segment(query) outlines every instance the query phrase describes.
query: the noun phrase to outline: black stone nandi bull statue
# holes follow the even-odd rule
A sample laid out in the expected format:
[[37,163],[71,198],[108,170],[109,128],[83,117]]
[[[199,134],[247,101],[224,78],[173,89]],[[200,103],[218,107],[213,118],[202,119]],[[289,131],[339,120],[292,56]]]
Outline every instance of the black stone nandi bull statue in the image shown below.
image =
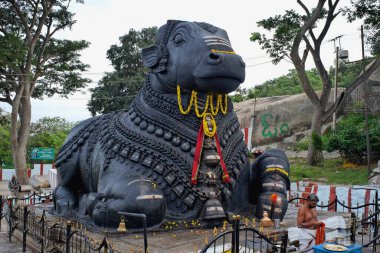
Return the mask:
[[[59,154],[56,164],[58,171],[58,186],[54,192],[54,200],[55,210],[61,214],[69,210],[76,210],[81,215],[89,215],[97,225],[116,227],[120,220],[119,212],[146,213],[148,226],[155,226],[166,220],[190,220],[199,218],[208,221],[225,219],[228,211],[235,212],[253,203],[257,203],[259,215],[265,210],[271,210],[271,196],[275,192],[282,203],[273,210],[281,219],[287,210],[286,191],[289,187],[288,173],[289,167],[286,156],[281,151],[275,150],[264,152],[251,169],[246,147],[232,103],[226,94],[233,91],[245,80],[245,64],[240,56],[233,51],[227,33],[223,30],[206,23],[176,21],[170,20],[158,30],[156,45],[142,50],[143,64],[151,70],[144,86],[127,111],[120,111],[88,119],[75,127],[69,135]],[[139,221],[128,218],[129,227],[141,226]]]

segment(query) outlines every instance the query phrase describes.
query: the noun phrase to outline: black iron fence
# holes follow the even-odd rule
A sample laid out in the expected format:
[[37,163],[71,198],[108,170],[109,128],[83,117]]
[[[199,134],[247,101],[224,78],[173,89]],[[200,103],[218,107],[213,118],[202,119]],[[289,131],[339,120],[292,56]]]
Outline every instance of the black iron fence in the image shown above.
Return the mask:
[[[42,207],[36,208],[38,204],[51,201],[52,194],[38,194],[34,192],[30,195],[23,198],[13,197],[4,197],[0,195],[0,223],[4,218],[8,226],[8,238],[10,243],[15,234],[15,230],[19,232],[22,238],[23,252],[26,252],[27,236],[31,237],[41,253],[48,252],[77,253],[82,252],[87,253],[111,253],[115,252],[109,240],[108,234],[105,235],[102,240],[97,242],[93,240],[79,224],[68,221],[64,222],[62,217],[60,221],[53,221],[47,217],[46,211]],[[278,231],[264,235],[263,231],[260,231],[253,227],[248,227],[247,224],[241,224],[240,220],[240,216],[233,216],[232,223],[232,228],[219,234],[214,234],[214,238],[199,252],[215,252],[217,247],[221,247],[223,251],[239,252],[243,251],[248,252],[286,252],[288,239],[287,235],[287,231]],[[144,246],[141,252],[148,252],[148,243],[146,229],[144,229]],[[136,215],[129,213],[120,213],[125,216]],[[140,217],[144,221],[147,217]],[[41,211],[36,213],[36,209]]]
[[283,253],[287,252],[288,237],[287,230],[279,231],[265,235],[261,232],[254,228],[242,227],[240,223],[240,215],[235,215],[237,216],[233,216],[232,223],[232,229],[221,233],[217,235],[207,244],[204,247],[199,253],[224,252],[231,251],[232,253],[245,252],[278,252]]
[[[113,253],[114,251],[106,233],[102,240],[97,242],[91,239],[86,232],[86,230],[79,227],[70,222],[57,222],[49,221],[44,209],[41,214],[37,214],[35,208],[37,204],[51,201],[51,194],[40,194],[34,193],[29,196],[23,198],[11,197],[4,197],[0,195],[0,231],[1,229],[1,222],[4,218],[8,226],[8,231],[9,241],[11,241],[15,231],[20,231],[22,235],[23,253],[26,249],[27,236],[31,236],[39,247],[41,252],[60,252],[70,253],[85,252],[93,253],[97,252],[106,253]],[[237,252],[241,251],[248,252],[278,252],[285,253],[289,249],[288,244],[288,236],[287,231],[276,231],[270,234],[265,234],[254,227],[248,227],[241,224],[239,216],[234,216],[232,220],[232,229],[220,233],[216,233],[211,241],[206,243],[206,246],[199,252],[222,252],[226,251]],[[355,243],[363,245],[363,247],[372,248],[373,252],[380,248],[379,219],[380,211],[378,193],[376,190],[375,199],[370,202],[360,205],[347,205],[336,197],[334,200],[324,205],[323,203],[316,205],[320,208],[325,208],[331,211],[337,211],[339,206],[342,211],[351,213],[351,241]],[[305,198],[297,197],[289,200],[290,204],[300,204],[301,200],[306,201]],[[147,252],[147,234],[145,231],[144,236],[144,252]],[[368,213],[367,217],[357,215],[363,213]]]
[[99,242],[92,240],[81,227],[76,227],[69,221],[64,223],[60,222],[53,222],[48,220],[44,209],[41,215],[37,215],[33,203],[39,203],[51,200],[51,194],[42,195],[34,194],[24,198],[10,197],[12,198],[3,198],[0,194],[0,221],[5,218],[8,225],[8,236],[10,243],[16,230],[21,231],[22,235],[23,252],[26,252],[27,236],[30,235],[39,246],[41,253],[47,252],[72,253],[114,253],[112,246],[106,233],[103,239]]

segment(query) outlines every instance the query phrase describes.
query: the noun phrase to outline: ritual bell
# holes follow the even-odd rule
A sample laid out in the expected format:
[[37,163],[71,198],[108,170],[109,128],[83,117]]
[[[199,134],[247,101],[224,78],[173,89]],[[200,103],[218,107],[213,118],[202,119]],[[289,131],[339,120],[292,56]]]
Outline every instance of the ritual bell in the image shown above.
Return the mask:
[[121,220],[119,224],[119,227],[117,229],[118,232],[125,232],[127,231],[125,222],[125,218],[122,216],[120,220]]

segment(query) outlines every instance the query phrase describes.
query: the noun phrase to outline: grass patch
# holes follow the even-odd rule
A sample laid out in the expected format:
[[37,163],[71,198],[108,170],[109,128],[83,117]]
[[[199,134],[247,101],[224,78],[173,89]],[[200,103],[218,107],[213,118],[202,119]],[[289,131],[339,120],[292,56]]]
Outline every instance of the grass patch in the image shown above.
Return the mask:
[[311,178],[311,180],[318,182],[323,182],[327,184],[331,184],[358,185],[368,184],[368,180],[367,178],[368,174],[366,165],[362,165],[344,166],[342,159],[325,159],[323,166],[319,167],[310,166],[306,164],[306,159],[300,158],[290,158],[289,161],[291,165],[290,170],[290,179],[292,182],[301,180],[304,178]]

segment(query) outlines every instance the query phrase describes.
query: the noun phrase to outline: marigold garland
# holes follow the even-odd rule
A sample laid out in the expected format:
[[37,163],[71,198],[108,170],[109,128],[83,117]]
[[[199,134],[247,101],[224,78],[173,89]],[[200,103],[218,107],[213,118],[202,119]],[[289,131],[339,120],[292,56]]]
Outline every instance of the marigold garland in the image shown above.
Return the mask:
[[181,97],[180,85],[177,85],[177,100],[179,108],[181,114],[185,115],[189,113],[193,104],[194,104],[194,109],[196,114],[198,118],[203,118],[204,116],[207,112],[209,107],[210,107],[210,111],[213,116],[216,116],[219,111],[220,110],[223,115],[227,115],[228,101],[228,95],[224,93],[224,101],[222,101],[223,99],[223,95],[219,94],[218,96],[217,94],[217,100],[215,106],[217,108],[214,108],[213,95],[207,95],[203,112],[201,113],[199,112],[198,103],[198,95],[196,91],[192,91],[191,98],[186,110],[183,109]]
[[210,110],[212,115],[215,116],[216,116],[219,110],[218,102],[219,104],[219,97],[222,95],[218,95],[217,98],[216,107],[215,105],[216,109],[214,112],[214,106],[213,97],[212,95],[207,97],[210,99]]
[[180,87],[178,84],[177,89],[177,94],[179,110],[180,110],[181,114],[188,114],[190,112],[192,105],[194,101],[194,95],[195,91],[192,91],[190,102],[187,109],[185,110],[183,109],[182,104],[180,93]]
[[194,106],[195,112],[197,116],[197,117],[202,118],[204,116],[208,109],[209,103],[209,96],[207,96],[206,101],[204,108],[204,110],[200,115],[198,107],[198,101],[197,94],[194,90]]
[[227,94],[224,94],[224,106],[223,108],[222,95],[219,95],[218,97],[218,101],[220,105],[220,109],[223,115],[226,115],[227,111],[228,103],[228,98]]

